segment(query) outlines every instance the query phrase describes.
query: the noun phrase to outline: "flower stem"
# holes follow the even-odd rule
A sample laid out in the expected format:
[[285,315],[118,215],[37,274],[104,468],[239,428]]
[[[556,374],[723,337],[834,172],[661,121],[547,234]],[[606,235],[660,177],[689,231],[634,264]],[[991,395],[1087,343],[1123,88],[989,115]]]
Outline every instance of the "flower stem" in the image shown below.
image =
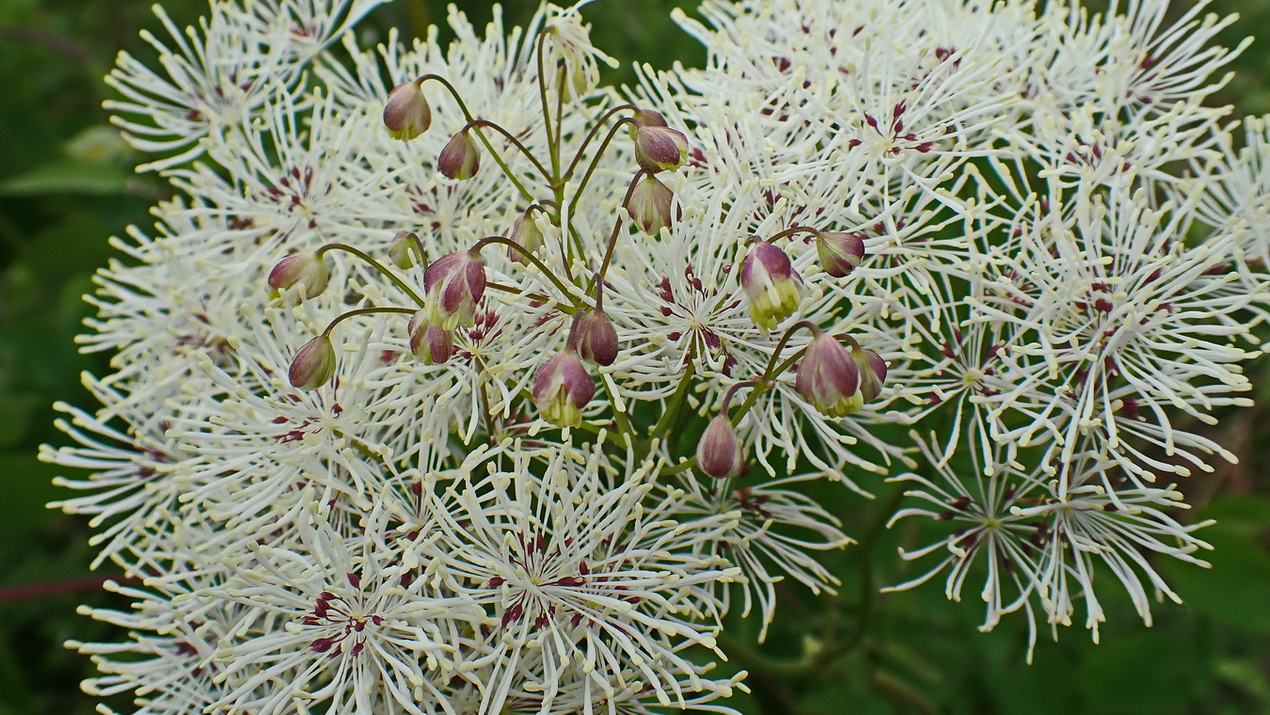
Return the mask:
[[333,250],[339,250],[347,252],[361,259],[391,281],[408,295],[422,308],[425,301],[394,273],[379,262],[361,250],[345,244],[337,243],[322,245],[314,254],[319,257],[325,252]]

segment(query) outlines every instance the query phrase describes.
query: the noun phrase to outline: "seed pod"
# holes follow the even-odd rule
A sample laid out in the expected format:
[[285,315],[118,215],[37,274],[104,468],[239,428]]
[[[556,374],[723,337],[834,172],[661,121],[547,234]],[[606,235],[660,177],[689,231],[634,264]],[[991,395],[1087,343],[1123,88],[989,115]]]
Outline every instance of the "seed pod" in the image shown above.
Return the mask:
[[832,336],[817,330],[797,370],[795,386],[798,392],[821,412],[831,416],[840,417],[860,409],[865,400],[860,389],[860,368],[849,352]]
[[752,247],[743,264],[740,279],[742,288],[748,297],[751,317],[758,326],[768,330],[774,329],[778,323],[794,313],[801,302],[802,278],[793,269],[791,261],[784,251],[767,242],[759,241]]
[[673,192],[660,181],[651,175],[646,175],[637,185],[631,193],[629,200],[625,207],[635,223],[645,234],[658,235],[662,228],[668,228],[673,225],[675,218],[672,214]]
[[479,147],[471,135],[470,131],[465,129],[452,137],[440,153],[437,163],[438,170],[448,178],[458,180],[466,180],[475,176],[479,170],[480,160],[480,152]]
[[474,323],[477,305],[483,296],[486,284],[485,268],[479,254],[473,250],[451,253],[436,260],[425,271],[424,279],[429,323],[437,324],[446,331],[452,330],[459,325],[470,326]]
[[721,414],[712,419],[698,442],[696,455],[698,469],[709,476],[718,479],[732,478],[740,474],[743,466],[743,456],[739,440],[734,427],[726,414]]
[[865,255],[865,248],[862,236],[858,234],[837,232],[818,232],[816,236],[817,253],[822,267],[829,275],[836,277],[844,277],[854,270],[861,262]]
[[427,131],[431,123],[431,110],[418,84],[414,80],[399,85],[389,92],[383,113],[384,124],[392,137],[401,140],[410,140]]
[[688,153],[687,139],[683,133],[665,126],[639,126],[634,131],[635,154],[638,165],[650,174],[668,170],[673,171],[685,163]]
[[557,426],[575,426],[580,423],[583,410],[595,394],[595,384],[574,349],[567,347],[543,364],[536,373],[532,396],[535,404],[544,418]]
[[321,294],[329,283],[329,270],[325,262],[315,252],[305,251],[290,254],[279,261],[271,271],[268,278],[269,285],[276,290],[285,291],[303,285],[303,299],[311,299]]
[[307,342],[297,353],[291,363],[288,373],[289,382],[294,387],[302,389],[313,389],[329,381],[334,374],[336,366],[336,354],[332,343],[326,335],[320,335]]

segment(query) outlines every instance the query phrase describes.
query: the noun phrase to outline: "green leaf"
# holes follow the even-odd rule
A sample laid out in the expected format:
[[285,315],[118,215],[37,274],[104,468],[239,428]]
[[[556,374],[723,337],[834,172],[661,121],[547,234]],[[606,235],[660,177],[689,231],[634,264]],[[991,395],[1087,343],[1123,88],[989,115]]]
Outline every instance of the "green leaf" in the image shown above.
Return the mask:
[[124,169],[104,163],[84,161],[60,160],[42,165],[24,174],[0,183],[0,195],[16,196],[23,195],[62,194],[119,195],[127,193],[133,175]]

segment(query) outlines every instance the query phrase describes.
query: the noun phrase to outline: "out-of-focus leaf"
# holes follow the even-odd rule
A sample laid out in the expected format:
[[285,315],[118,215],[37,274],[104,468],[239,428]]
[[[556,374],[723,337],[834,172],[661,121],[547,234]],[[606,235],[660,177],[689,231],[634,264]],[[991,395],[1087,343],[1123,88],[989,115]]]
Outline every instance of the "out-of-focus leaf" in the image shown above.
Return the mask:
[[1161,640],[1153,631],[1139,631],[1131,633],[1118,633],[1117,637],[1085,651],[1073,683],[1085,698],[1080,711],[1088,715],[1171,715],[1185,712],[1191,690],[1197,678],[1194,654],[1187,648],[1161,648]]
[[44,507],[48,502],[57,499],[60,493],[50,482],[62,469],[39,462],[33,454],[0,454],[0,473],[4,480],[4,498],[0,500],[0,538],[6,539],[17,538],[58,518],[57,513]]
[[68,159],[45,164],[0,184],[0,195],[82,194],[101,195],[119,195],[127,193],[132,174],[122,168],[99,162],[77,161]]
[[1262,503],[1261,509],[1270,509],[1264,499],[1221,500],[1203,510],[1198,516],[1202,518],[1227,512],[1229,518],[1200,532],[1203,538],[1214,546],[1214,550],[1200,555],[1212,564],[1210,570],[1171,560],[1164,560],[1158,565],[1174,589],[1196,613],[1211,617],[1223,623],[1270,634],[1270,578],[1270,557],[1262,541],[1269,529],[1256,518],[1257,500]]

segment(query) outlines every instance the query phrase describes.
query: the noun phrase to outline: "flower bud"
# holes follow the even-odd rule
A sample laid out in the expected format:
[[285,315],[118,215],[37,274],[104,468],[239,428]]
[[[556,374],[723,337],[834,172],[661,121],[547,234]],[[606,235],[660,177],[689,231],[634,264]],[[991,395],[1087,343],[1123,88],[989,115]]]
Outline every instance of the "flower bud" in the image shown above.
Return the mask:
[[625,207],[636,224],[645,234],[658,235],[662,228],[670,228],[676,217],[672,215],[673,192],[655,177],[647,175],[633,190]]
[[860,381],[859,390],[861,394],[863,403],[868,403],[877,398],[885,381],[887,373],[887,366],[884,360],[874,351],[854,346],[850,354],[859,369]]
[[635,153],[638,165],[647,172],[654,173],[666,170],[674,170],[683,165],[687,158],[688,152],[687,139],[683,133],[665,126],[638,126],[634,131]]
[[655,110],[647,109],[637,109],[631,117],[639,127],[664,127],[668,126],[664,116]]
[[440,153],[437,163],[437,168],[442,174],[451,179],[466,180],[475,176],[479,169],[480,159],[480,150],[470,131],[465,129],[452,137]]
[[436,324],[446,331],[452,330],[459,325],[470,326],[474,323],[477,305],[483,296],[486,284],[485,267],[478,253],[470,250],[452,253],[438,259],[426,269],[424,276],[428,315],[427,322]]
[[836,277],[844,277],[857,267],[864,258],[865,248],[862,237],[858,234],[838,232],[818,232],[816,236],[817,253],[823,269],[830,275]]
[[[527,252],[533,253],[545,243],[545,237],[529,211],[515,220],[509,239],[519,245]],[[512,260],[524,264],[528,264],[528,260],[523,253],[508,246],[508,257]]]
[[702,435],[698,444],[696,453],[698,469],[705,474],[716,479],[732,478],[741,473],[743,465],[743,454],[734,426],[725,414],[720,414],[711,421]]
[[332,343],[327,335],[320,335],[307,342],[297,353],[291,363],[288,373],[289,382],[294,387],[302,389],[313,389],[329,381],[333,376],[336,366],[336,354]]
[[315,252],[305,251],[290,254],[279,261],[271,271],[268,278],[269,285],[276,290],[285,291],[298,286],[303,286],[303,299],[311,299],[321,294],[328,284],[329,270],[325,262]]
[[594,383],[574,349],[567,347],[543,364],[536,373],[532,396],[535,404],[545,419],[558,426],[575,426],[580,423],[583,409],[594,395],[595,389]]
[[408,325],[410,348],[413,355],[428,365],[447,363],[453,353],[453,343],[451,331],[445,330],[439,325],[427,322],[427,311],[419,310],[412,317]]
[[391,137],[402,140],[410,140],[427,131],[431,122],[431,110],[418,84],[412,80],[396,86],[388,95],[383,114],[383,121]]
[[740,279],[741,285],[748,298],[750,314],[755,323],[766,330],[774,329],[778,323],[796,311],[801,301],[802,278],[793,269],[791,261],[784,251],[767,242],[759,241],[752,247],[743,264]]
[[408,231],[399,231],[390,244],[388,250],[389,257],[393,264],[400,268],[405,269],[411,268],[417,263],[425,263],[425,258],[421,253],[421,245],[416,234]]
[[602,366],[612,365],[616,357],[619,349],[616,329],[602,308],[597,307],[579,319],[575,331],[578,355],[584,360]]
[[865,402],[860,387],[860,368],[849,352],[832,336],[817,330],[797,370],[795,386],[798,392],[824,414],[840,417],[860,409]]

